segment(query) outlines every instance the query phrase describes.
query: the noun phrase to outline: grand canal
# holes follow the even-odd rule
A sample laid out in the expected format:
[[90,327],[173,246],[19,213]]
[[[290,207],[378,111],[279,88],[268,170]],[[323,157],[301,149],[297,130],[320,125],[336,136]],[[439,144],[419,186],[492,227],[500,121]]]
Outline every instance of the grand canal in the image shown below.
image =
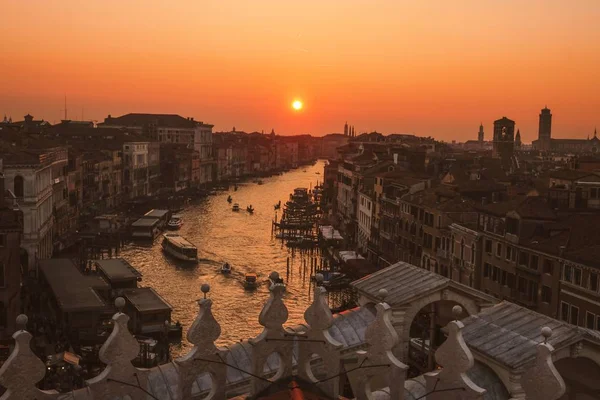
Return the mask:
[[[184,327],[184,335],[198,313],[197,300],[202,297],[200,285],[207,282],[211,288],[209,296],[213,301],[213,311],[222,328],[219,345],[229,344],[258,335],[262,329],[258,322],[258,315],[268,296],[268,277],[271,271],[278,271],[287,284],[285,299],[289,312],[288,324],[295,324],[304,322],[303,314],[310,301],[310,269],[303,266],[310,263],[309,255],[292,254],[285,244],[271,235],[272,221],[275,215],[274,204],[281,200],[284,205],[294,188],[314,186],[322,180],[324,161],[319,161],[316,165],[298,168],[282,175],[263,179],[264,185],[249,182],[240,184],[237,191],[230,189],[191,204],[181,213],[185,222],[179,233],[198,247],[199,263],[193,266],[186,266],[164,254],[158,240],[151,246],[127,245],[121,255],[143,274],[142,286],[152,286],[173,308],[172,321],[180,321]],[[261,284],[255,292],[245,291],[242,285],[246,273],[256,273]],[[233,267],[232,275],[228,276],[220,274],[220,267],[227,260]],[[176,356],[184,353],[189,345],[184,339],[182,345],[172,348],[172,355]],[[229,194],[240,206],[241,212],[233,212],[227,200]],[[247,213],[245,209],[250,203],[255,209],[254,215]],[[290,257],[290,269],[288,275],[286,265]]]

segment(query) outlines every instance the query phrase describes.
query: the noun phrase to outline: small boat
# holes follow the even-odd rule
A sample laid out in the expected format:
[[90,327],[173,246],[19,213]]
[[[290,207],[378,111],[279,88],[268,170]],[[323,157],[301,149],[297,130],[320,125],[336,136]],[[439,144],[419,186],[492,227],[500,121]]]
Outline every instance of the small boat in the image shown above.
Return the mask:
[[179,215],[173,215],[169,221],[167,225],[167,228],[171,230],[176,230],[180,229],[183,224],[183,220],[181,216]]
[[164,251],[168,254],[180,260],[185,261],[198,262],[197,249],[191,242],[179,235],[174,233],[168,233],[163,235],[164,238],[161,244]]
[[277,210],[281,208],[281,201],[279,201],[276,205],[275,203],[274,209]]
[[247,290],[253,290],[257,288],[258,287],[257,276],[254,274],[246,274],[244,284],[244,288]]
[[238,186],[239,185],[235,184],[234,189],[234,191],[237,191],[238,190]]
[[318,172],[315,172],[315,174],[320,175],[320,172],[316,171]]
[[229,203],[232,203],[232,197],[229,195],[227,199],[228,204]]
[[264,182],[263,181],[259,179],[257,182],[258,185],[263,185]]
[[240,210],[239,204],[238,203],[234,203],[232,209],[232,211],[237,212]]
[[248,213],[252,214],[254,211],[253,207],[251,206],[253,205],[251,205],[247,206],[247,209],[246,209]]
[[226,262],[222,265],[221,269],[221,273],[224,274],[230,274],[232,269],[230,264]]

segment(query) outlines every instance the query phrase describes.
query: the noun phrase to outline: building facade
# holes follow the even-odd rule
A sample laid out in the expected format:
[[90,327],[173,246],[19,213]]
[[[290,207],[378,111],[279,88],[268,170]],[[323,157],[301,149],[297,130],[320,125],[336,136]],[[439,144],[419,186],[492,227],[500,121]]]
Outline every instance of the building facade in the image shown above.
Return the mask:
[[0,211],[0,344],[12,344],[12,335],[16,329],[15,322],[18,315],[22,312],[21,297],[22,269],[20,256],[21,240],[23,229],[23,214],[19,209],[14,196],[5,190],[4,183],[4,176],[0,175]]

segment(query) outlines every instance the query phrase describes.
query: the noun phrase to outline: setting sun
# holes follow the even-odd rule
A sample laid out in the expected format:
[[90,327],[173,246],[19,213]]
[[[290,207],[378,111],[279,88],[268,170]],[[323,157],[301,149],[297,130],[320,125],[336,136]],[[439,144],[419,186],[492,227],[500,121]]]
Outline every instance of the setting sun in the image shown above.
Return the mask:
[[292,108],[295,110],[301,110],[303,107],[303,102],[299,100],[294,100],[292,104]]

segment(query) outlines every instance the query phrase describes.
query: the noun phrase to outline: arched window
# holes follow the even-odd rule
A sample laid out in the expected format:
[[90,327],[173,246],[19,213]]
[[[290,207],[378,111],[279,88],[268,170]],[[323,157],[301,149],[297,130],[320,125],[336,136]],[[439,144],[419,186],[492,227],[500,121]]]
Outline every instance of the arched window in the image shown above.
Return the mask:
[[24,195],[24,180],[22,176],[18,175],[14,177],[14,186],[13,191],[15,196],[18,197],[23,197]]

